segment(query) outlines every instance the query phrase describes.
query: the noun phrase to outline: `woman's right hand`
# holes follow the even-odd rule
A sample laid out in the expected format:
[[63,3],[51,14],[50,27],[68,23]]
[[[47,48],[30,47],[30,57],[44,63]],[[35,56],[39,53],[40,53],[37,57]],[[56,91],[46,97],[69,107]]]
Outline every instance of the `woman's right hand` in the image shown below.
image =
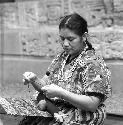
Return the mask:
[[25,72],[23,75],[23,81],[24,85],[26,85],[30,83],[35,81],[37,79],[37,75],[32,72]]

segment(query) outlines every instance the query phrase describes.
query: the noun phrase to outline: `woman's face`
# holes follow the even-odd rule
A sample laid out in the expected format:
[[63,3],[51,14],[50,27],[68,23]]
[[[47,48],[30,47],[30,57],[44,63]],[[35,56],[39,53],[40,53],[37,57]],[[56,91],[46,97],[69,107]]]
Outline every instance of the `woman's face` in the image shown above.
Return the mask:
[[64,29],[60,29],[59,34],[59,38],[60,36],[59,40],[63,48],[67,53],[71,55],[75,55],[79,53],[83,50],[84,46],[83,42],[82,37],[81,37],[73,32],[74,31],[67,29],[69,28],[62,28]]

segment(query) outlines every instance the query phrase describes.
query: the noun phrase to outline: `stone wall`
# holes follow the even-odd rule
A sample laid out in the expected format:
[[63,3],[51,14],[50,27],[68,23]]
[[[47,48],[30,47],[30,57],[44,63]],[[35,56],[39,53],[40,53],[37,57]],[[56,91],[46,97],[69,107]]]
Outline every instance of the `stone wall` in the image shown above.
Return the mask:
[[7,34],[12,34],[17,33],[18,37],[16,36],[20,45],[21,45],[23,55],[27,55],[46,56],[50,54],[50,56],[54,55],[58,46],[57,38],[58,34],[58,29],[59,17],[63,16],[69,13],[76,12],[77,12],[81,15],[88,21],[89,31],[92,38],[92,43],[102,56],[107,59],[111,58],[112,59],[121,59],[123,58],[123,54],[122,50],[123,46],[122,43],[123,35],[122,37],[123,15],[123,9],[122,5],[123,1],[121,0],[43,0],[37,1],[39,0],[36,1],[20,2],[1,4],[0,7],[2,17],[1,18],[1,31],[3,32],[7,32]]
[[[108,111],[112,113],[116,113],[121,114],[123,113],[123,86],[122,82],[123,80],[122,76],[123,72],[123,36],[123,0],[37,0],[27,1],[21,0],[17,1],[13,3],[8,3],[0,4],[0,64],[1,68],[0,73],[0,77],[1,95],[8,97],[19,97],[17,96],[29,97],[28,88],[24,87],[22,81],[22,74],[26,71],[31,71],[37,74],[41,77],[45,72],[52,59],[57,52],[61,49],[58,42],[58,26],[60,17],[73,12],[77,12],[86,19],[88,23],[89,33],[91,38],[91,42],[94,46],[97,52],[102,56],[103,56],[112,73],[112,78],[113,94],[112,98],[108,103]],[[117,109],[113,107],[120,107]],[[32,87],[30,91],[33,91]]]

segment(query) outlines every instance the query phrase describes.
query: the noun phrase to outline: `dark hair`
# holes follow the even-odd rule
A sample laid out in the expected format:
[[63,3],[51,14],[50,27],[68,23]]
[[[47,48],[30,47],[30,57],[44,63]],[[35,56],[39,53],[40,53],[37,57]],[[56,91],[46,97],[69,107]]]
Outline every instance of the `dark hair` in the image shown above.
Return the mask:
[[[59,30],[63,28],[67,28],[71,30],[76,34],[80,36],[81,36],[85,33],[88,33],[87,22],[85,19],[78,14],[76,13],[72,13],[74,14],[67,15],[61,18],[61,20],[59,26]],[[93,49],[91,43],[86,40],[86,44],[87,44],[89,49]]]

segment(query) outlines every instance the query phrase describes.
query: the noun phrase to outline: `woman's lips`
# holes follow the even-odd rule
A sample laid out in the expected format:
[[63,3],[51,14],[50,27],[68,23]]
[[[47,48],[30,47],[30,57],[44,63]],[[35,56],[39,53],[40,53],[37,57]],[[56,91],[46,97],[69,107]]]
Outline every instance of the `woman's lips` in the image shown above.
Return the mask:
[[66,48],[64,49],[67,53],[68,52],[71,50]]
[[70,51],[70,48],[64,48],[64,50],[69,51]]

